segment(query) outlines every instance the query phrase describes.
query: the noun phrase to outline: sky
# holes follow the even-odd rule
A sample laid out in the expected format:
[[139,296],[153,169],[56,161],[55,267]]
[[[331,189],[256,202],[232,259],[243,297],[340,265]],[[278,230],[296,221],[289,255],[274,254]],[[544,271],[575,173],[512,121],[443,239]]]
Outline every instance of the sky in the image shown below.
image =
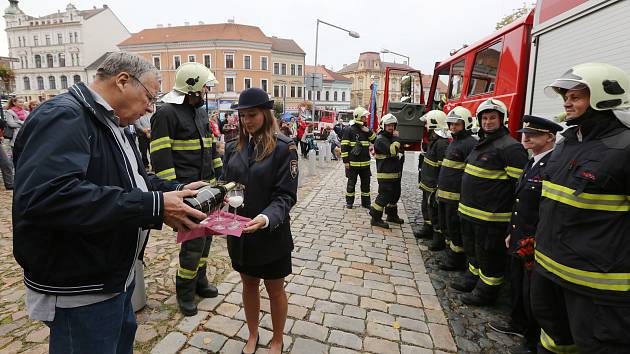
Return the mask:
[[[411,65],[429,75],[433,71],[434,63],[447,58],[451,50],[461,48],[464,43],[471,44],[493,33],[496,23],[503,17],[522,5],[523,0],[432,0],[390,0],[386,1],[364,0],[314,0],[221,1],[123,0],[73,0],[73,4],[80,10],[90,9],[94,6],[108,5],[132,33],[161,24],[183,25],[186,21],[194,25],[201,21],[205,23],[223,23],[232,18],[235,23],[258,26],[268,36],[294,39],[306,53],[306,65],[314,65],[316,22],[319,19],[359,33],[360,39],[353,38],[343,31],[321,24],[319,30],[318,63],[338,71],[345,64],[356,62],[361,52],[387,49],[410,57]],[[40,16],[64,10],[69,1],[51,0],[24,0],[19,2],[19,6],[27,15]],[[383,60],[400,63],[407,59],[391,54],[381,54]],[[6,36],[0,36],[0,55],[8,55]],[[10,4],[3,0],[3,8]],[[5,25],[4,21],[0,21],[3,31]]]

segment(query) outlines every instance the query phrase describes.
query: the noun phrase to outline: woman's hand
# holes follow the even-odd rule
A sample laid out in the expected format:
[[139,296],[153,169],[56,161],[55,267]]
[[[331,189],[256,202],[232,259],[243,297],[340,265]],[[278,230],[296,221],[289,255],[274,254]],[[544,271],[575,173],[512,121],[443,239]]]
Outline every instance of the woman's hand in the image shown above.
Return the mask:
[[257,231],[265,226],[266,222],[265,218],[261,216],[257,216],[252,220],[247,223],[242,231],[244,233],[253,233]]

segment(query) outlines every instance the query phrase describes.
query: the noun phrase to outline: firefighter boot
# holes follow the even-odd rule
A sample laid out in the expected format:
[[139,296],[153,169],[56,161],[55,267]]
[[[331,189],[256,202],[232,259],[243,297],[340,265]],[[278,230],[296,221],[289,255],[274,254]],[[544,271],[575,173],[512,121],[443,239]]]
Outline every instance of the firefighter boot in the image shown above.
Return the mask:
[[395,206],[393,207],[389,207],[385,209],[385,213],[387,214],[386,221],[398,224],[404,224],[404,220],[399,217],[398,214],[397,207]]
[[447,271],[451,271],[464,270],[466,263],[466,258],[464,253],[457,253],[449,249],[447,252],[443,262],[440,262],[439,269]]
[[389,229],[389,224],[383,221],[382,218],[382,211],[379,211],[374,208],[374,206],[372,206],[369,213],[371,217],[370,225],[374,226]]
[[445,238],[443,234],[440,230],[434,230],[433,235],[432,241],[428,248],[431,251],[440,251],[444,249],[446,245],[445,242]]
[[414,236],[418,239],[431,239],[433,234],[433,230],[431,225],[427,223],[423,223],[422,227],[421,228],[418,232],[414,232]]
[[204,266],[198,269],[197,277],[196,290],[196,294],[204,298],[213,298],[218,296],[218,291],[216,287],[210,284],[206,276],[206,272],[207,266]]
[[177,276],[176,279],[176,296],[178,305],[181,312],[183,314],[186,316],[193,316],[197,314],[197,306],[195,302],[195,295],[196,279],[184,279]]
[[463,277],[451,283],[450,286],[452,288],[464,292],[471,292],[476,286],[478,279],[478,277],[474,275],[469,271],[466,271]]
[[462,295],[461,299],[464,304],[478,306],[484,306],[493,304],[497,298],[501,287],[497,285],[493,286],[480,281],[472,292]]

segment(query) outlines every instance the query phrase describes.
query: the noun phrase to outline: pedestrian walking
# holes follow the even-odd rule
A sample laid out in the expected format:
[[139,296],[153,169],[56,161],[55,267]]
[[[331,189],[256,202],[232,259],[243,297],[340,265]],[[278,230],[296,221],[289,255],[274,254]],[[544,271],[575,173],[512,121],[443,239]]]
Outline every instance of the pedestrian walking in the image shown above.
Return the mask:
[[329,144],[332,157],[332,160],[336,161],[338,160],[340,156],[337,152],[338,150],[341,146],[339,138],[335,130],[330,127],[327,127],[328,133],[327,141]]
[[8,139],[11,150],[13,156],[14,144],[19,132],[29,114],[29,113],[24,107],[24,99],[20,98],[15,98],[11,97],[8,101],[5,112],[6,127],[4,133],[4,138]]
[[149,160],[148,156],[151,137],[151,125],[150,120],[153,114],[151,113],[147,113],[138,119],[134,125],[135,127],[138,143],[138,145],[141,156],[142,161],[145,169],[149,169]]
[[238,210],[238,214],[252,219],[246,226],[241,237],[228,237],[228,249],[233,269],[240,273],[243,284],[242,298],[249,336],[242,353],[256,353],[259,339],[260,297],[259,286],[262,278],[269,296],[273,334],[270,346],[270,353],[281,353],[283,346],[283,332],[287,316],[288,305],[284,285],[284,278],[292,273],[291,254],[293,242],[291,233],[289,211],[296,202],[297,194],[298,161],[297,150],[293,141],[278,132],[277,124],[271,111],[273,104],[267,93],[257,87],[244,90],[240,95],[237,108],[239,112],[241,129],[237,140],[226,145],[225,164],[223,180],[239,182],[245,186],[244,197],[244,207]]

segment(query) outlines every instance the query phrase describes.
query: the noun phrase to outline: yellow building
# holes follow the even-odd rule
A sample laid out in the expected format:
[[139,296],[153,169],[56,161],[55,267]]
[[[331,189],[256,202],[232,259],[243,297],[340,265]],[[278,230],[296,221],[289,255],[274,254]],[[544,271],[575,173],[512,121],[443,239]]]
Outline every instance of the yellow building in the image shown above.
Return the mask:
[[284,111],[297,112],[299,104],[304,102],[306,93],[304,84],[305,70],[305,53],[296,42],[290,39],[285,39],[272,36],[270,39],[272,43],[272,61],[272,97],[278,102],[282,102],[284,106]]

